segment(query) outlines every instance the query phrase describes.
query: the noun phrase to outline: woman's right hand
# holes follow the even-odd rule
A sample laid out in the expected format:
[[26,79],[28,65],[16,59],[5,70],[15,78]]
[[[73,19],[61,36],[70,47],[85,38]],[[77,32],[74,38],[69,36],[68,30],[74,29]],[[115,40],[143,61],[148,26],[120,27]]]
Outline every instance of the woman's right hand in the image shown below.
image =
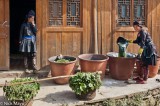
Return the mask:
[[133,43],[133,40],[128,40],[127,39],[128,43]]
[[35,24],[34,20],[31,22],[34,27],[35,25]]

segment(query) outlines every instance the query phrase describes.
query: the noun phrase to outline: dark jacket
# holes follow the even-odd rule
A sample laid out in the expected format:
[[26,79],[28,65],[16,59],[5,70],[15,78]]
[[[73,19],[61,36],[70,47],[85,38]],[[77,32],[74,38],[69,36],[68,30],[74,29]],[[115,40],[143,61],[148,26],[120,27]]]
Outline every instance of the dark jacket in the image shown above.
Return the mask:
[[142,60],[148,64],[149,65],[154,65],[156,62],[155,58],[156,52],[156,48],[151,38],[150,34],[146,31],[142,29],[138,34],[137,37],[137,39],[132,42],[138,44],[142,49],[143,47]]
[[36,34],[37,30],[36,26],[32,25],[32,23],[30,23],[26,22],[28,23],[23,23],[21,26],[20,32],[20,36],[19,41],[21,42],[20,47],[20,49],[18,49],[22,52],[36,52]]
[[21,26],[20,32],[20,36],[19,41],[22,41],[25,35],[26,36],[36,36],[37,29],[35,25],[34,27],[31,23],[26,22],[28,23],[23,23]]

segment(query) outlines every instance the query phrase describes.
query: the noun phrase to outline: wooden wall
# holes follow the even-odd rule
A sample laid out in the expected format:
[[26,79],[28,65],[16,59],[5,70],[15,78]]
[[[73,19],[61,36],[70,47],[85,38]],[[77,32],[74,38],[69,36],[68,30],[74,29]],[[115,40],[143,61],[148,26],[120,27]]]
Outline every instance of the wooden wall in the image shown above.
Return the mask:
[[[82,27],[78,28],[61,28],[51,27],[47,26],[48,20],[48,0],[37,0],[37,13],[38,19],[37,17],[38,28],[40,29],[38,32],[37,42],[38,48],[38,65],[40,66],[44,66],[48,64],[48,59],[50,56],[54,56],[59,54],[61,53],[64,55],[69,55],[78,56],[79,54],[86,53],[94,53],[94,34],[94,15],[93,11],[95,7],[93,5],[94,0],[83,0],[83,23]],[[134,30],[133,27],[116,27],[116,12],[117,6],[116,4],[117,0],[98,0],[98,5],[97,9],[98,11],[97,15],[98,21],[97,26],[98,24],[98,30],[97,34],[98,38],[98,53],[102,54],[106,54],[108,52],[114,51],[118,52],[118,47],[116,43],[117,37],[122,36],[128,39],[135,39],[137,34]],[[158,53],[160,53],[160,4],[160,0],[146,0],[148,1],[147,6],[147,26],[151,34],[155,44],[156,44]],[[128,48],[128,52],[130,52],[137,53],[138,51],[139,46],[138,46],[134,44],[130,44]]]
[[[116,43],[117,38],[120,36],[122,36],[128,39],[136,39],[137,32],[135,32],[132,26],[130,27],[116,27],[117,7],[117,0],[98,0],[98,25],[99,49],[100,52],[98,53],[106,54],[107,52],[114,51],[118,52],[118,47]],[[160,11],[160,0],[146,0],[147,2],[146,6],[147,12],[147,16],[146,14],[147,20],[146,19],[148,31],[151,35],[154,42],[156,46],[158,54],[160,54]],[[135,44],[130,44],[128,47],[128,52],[137,53],[139,48],[139,46]]]
[[98,47],[99,53],[105,54],[110,51],[111,51],[113,46],[112,45],[112,25],[111,21],[112,23],[111,17],[112,13],[111,9],[112,11],[112,0],[98,0]]
[[0,70],[8,70],[9,68],[9,24],[8,26],[9,22],[9,0],[0,0],[0,15],[1,13],[0,18]]
[[160,0],[149,0],[149,4],[148,2],[149,6],[149,11],[150,9],[148,16],[149,21],[148,22],[148,27],[150,28],[150,32],[152,36],[154,42],[156,46],[158,54],[160,55]]

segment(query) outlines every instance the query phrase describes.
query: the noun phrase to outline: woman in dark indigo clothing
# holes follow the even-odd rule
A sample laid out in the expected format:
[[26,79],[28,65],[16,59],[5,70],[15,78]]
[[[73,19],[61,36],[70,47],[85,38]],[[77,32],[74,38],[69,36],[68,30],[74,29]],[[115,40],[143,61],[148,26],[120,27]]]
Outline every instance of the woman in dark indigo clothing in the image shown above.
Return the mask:
[[136,80],[137,83],[142,84],[143,84],[147,82],[149,70],[148,69],[148,65],[156,65],[157,58],[156,49],[154,44],[149,33],[145,30],[142,27],[139,22],[135,21],[133,24],[133,26],[135,30],[136,31],[138,32],[137,37],[137,39],[135,40],[129,40],[129,43],[135,43],[139,45],[140,47],[138,54],[139,59],[143,62],[142,63],[141,66],[143,70],[142,69],[143,73],[143,76],[135,78],[133,79]]
[[19,41],[20,45],[20,50],[19,48],[20,52],[22,52],[24,55],[24,61],[25,71],[28,73],[30,73],[29,68],[28,70],[29,64],[29,60],[31,57],[32,63],[31,61],[33,70],[34,74],[35,73],[37,72],[36,59],[36,34],[37,30],[34,19],[35,17],[35,13],[32,9],[26,16],[26,20],[25,21],[21,26],[20,33],[20,37]]

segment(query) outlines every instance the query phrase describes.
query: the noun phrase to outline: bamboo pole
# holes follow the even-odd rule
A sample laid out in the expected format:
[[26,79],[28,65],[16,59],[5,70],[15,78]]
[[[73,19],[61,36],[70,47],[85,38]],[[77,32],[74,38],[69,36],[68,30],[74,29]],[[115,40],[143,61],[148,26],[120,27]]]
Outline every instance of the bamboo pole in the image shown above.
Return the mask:
[[[6,83],[4,84],[0,84],[0,87],[8,86],[12,86],[17,85],[30,83],[39,82],[49,80],[62,78],[66,78],[76,76],[76,74],[74,75],[69,75],[63,76],[51,77],[47,78],[39,79],[32,81],[21,82],[17,83],[11,84],[6,81]],[[95,73],[102,74],[102,71],[96,71],[98,72],[93,72]]]

